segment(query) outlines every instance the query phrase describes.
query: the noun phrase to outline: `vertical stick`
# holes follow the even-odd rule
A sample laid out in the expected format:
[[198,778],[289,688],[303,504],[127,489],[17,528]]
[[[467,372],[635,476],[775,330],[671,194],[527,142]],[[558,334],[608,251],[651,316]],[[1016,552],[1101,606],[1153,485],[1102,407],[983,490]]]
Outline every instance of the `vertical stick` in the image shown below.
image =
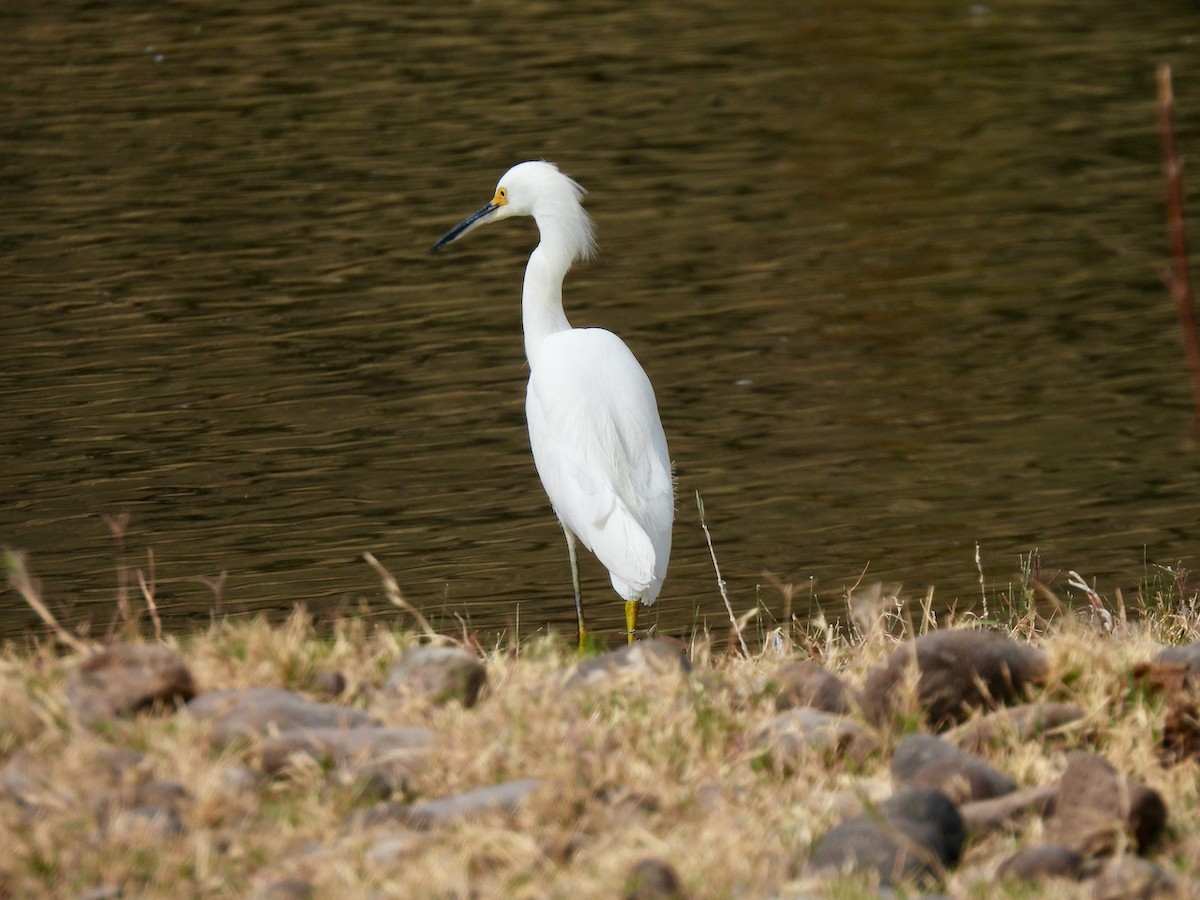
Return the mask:
[[1172,78],[1170,66],[1163,64],[1158,70],[1159,131],[1166,185],[1167,218],[1171,263],[1169,274],[1169,288],[1175,302],[1183,336],[1185,353],[1190,372],[1195,408],[1194,428],[1197,440],[1200,441],[1200,340],[1197,336],[1197,327],[1189,274],[1183,206],[1183,186],[1180,162],[1175,142]]
[[721,575],[710,533],[705,519],[703,502],[698,489],[695,494],[702,529],[704,533],[716,575],[718,587],[724,602],[731,624],[731,633],[736,636],[744,658],[748,659],[750,655],[739,624],[734,614],[727,590],[727,584]]
[[983,615],[983,619],[988,619],[989,615],[985,579],[981,559],[981,550],[979,542],[975,543],[975,562],[979,576],[979,580],[981,592]]

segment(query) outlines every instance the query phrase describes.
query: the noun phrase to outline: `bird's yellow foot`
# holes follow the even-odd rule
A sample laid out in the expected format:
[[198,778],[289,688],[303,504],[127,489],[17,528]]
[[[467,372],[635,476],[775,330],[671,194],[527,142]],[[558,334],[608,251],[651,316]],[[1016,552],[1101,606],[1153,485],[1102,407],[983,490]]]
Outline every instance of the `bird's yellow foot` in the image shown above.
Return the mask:
[[628,600],[625,604],[625,614],[627,629],[627,644],[633,644],[635,640],[635,632],[637,623],[640,604],[638,600]]

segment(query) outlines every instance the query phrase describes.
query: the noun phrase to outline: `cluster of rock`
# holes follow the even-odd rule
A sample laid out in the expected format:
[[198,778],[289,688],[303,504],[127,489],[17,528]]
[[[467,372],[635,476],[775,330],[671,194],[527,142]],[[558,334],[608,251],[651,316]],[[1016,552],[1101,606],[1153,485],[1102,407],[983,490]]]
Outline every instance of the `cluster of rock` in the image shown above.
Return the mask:
[[[1145,858],[1167,824],[1167,808],[1157,791],[1118,772],[1101,757],[1087,752],[1071,753],[1059,780],[1023,787],[978,755],[999,739],[1031,741],[1083,734],[1084,711],[1067,703],[1026,703],[1028,688],[1046,681],[1049,666],[1042,651],[996,632],[946,629],[903,642],[856,690],[812,661],[786,663],[773,677],[776,709],[754,737],[761,758],[780,771],[800,771],[818,753],[842,765],[863,766],[890,746],[891,795],[862,802],[815,842],[797,875],[860,872],[885,884],[914,880],[937,883],[958,864],[969,844],[1001,828],[1018,833],[1032,816],[1042,818],[1044,841],[1026,846],[995,869],[995,875],[1037,883],[1056,878],[1091,881],[1094,897],[1162,897],[1184,889],[1166,869]],[[278,688],[200,691],[182,658],[164,645],[110,645],[81,661],[69,681],[68,697],[77,719],[91,727],[141,710],[184,711],[200,725],[213,750],[234,750],[222,777],[231,790],[250,790],[264,778],[305,765],[368,796],[375,803],[352,814],[350,824],[379,830],[368,856],[382,865],[411,853],[415,834],[481,813],[511,811],[542,785],[536,776],[409,803],[411,781],[437,745],[435,733],[423,727],[389,727],[366,712],[334,702],[345,685],[338,673],[324,673],[315,686],[325,701]],[[384,692],[472,707],[487,686],[487,669],[476,656],[460,648],[426,645],[404,651],[391,670]],[[130,783],[115,776],[100,819],[111,833],[180,834],[188,787],[168,779]],[[1169,762],[1186,757],[1197,741],[1194,711],[1200,692],[1200,648],[1174,648],[1138,673],[1149,684],[1168,692],[1177,722],[1160,751]],[[617,676],[649,677],[691,669],[680,644],[656,638],[581,662],[564,681],[565,690],[595,689]],[[0,788],[31,815],[42,814],[62,798],[19,753],[0,772]],[[626,894],[641,900],[684,896],[677,871],[663,860],[645,859],[630,870]],[[294,877],[263,885],[262,896],[310,896],[312,885]],[[135,751],[114,749],[108,762],[116,774],[141,762]],[[899,720],[918,709],[925,728],[895,741],[891,736],[912,729]],[[92,896],[119,896],[119,887],[101,886]]]
[[[263,779],[306,764],[320,767],[326,778],[380,801],[358,820],[363,824],[400,823],[410,829],[425,829],[456,818],[493,810],[510,810],[539,784],[536,779],[527,779],[409,805],[388,799],[406,794],[409,781],[434,745],[434,732],[424,727],[389,727],[360,709],[311,698],[292,690],[256,687],[200,693],[184,660],[172,649],[159,644],[116,644],[84,657],[68,681],[67,696],[77,720],[86,727],[101,728],[113,718],[144,711],[172,714],[181,709],[204,726],[207,743],[215,752],[244,746],[247,765],[230,765],[220,773],[229,791],[253,791]],[[181,811],[189,799],[189,788],[177,781],[128,778],[144,761],[136,751],[115,749],[98,760],[102,784],[112,789],[100,800],[99,819],[105,834],[168,838],[184,832]],[[486,669],[474,654],[450,647],[421,646],[410,649],[395,663],[384,691],[398,696],[417,692],[434,704],[454,700],[470,707],[486,682]],[[31,817],[69,806],[69,798],[39,775],[36,762],[18,753],[0,772],[0,787]],[[313,889],[303,879],[285,878],[263,886],[262,897],[308,897]],[[315,692],[335,696],[345,688],[339,673],[322,673],[314,684]],[[382,861],[401,852],[404,840],[384,835],[370,853]],[[96,899],[121,895],[121,887],[109,885],[84,895]]]
[[[880,749],[879,735],[892,727],[903,689],[913,689],[926,726],[941,734],[921,732],[902,737],[892,753],[890,768],[895,793],[844,820],[818,840],[807,864],[811,870],[869,871],[885,884],[907,879],[938,881],[959,862],[968,840],[980,840],[998,828],[1020,830],[1026,817],[1042,817],[1045,842],[1026,846],[994,869],[998,877],[1037,883],[1050,879],[1092,880],[1091,896],[1107,898],[1174,896],[1186,890],[1164,868],[1139,856],[1152,848],[1167,824],[1167,807],[1157,791],[1119,773],[1099,755],[1080,751],[1068,754],[1065,770],[1056,782],[1022,788],[974,753],[1001,739],[1031,741],[1080,732],[1085,711],[1067,703],[1020,704],[1027,687],[1045,682],[1048,667],[1041,651],[1001,635],[983,631],[951,630],[930,633],[899,646],[883,666],[868,675],[861,695],[812,662],[792,663],[778,672],[780,713],[760,731],[759,742],[779,767],[793,768],[813,749],[860,763]],[[1184,669],[1200,685],[1200,642]],[[1163,651],[1168,660],[1189,649],[1173,648]],[[873,730],[850,715],[860,709]],[[1148,669],[1161,675],[1161,662]]]

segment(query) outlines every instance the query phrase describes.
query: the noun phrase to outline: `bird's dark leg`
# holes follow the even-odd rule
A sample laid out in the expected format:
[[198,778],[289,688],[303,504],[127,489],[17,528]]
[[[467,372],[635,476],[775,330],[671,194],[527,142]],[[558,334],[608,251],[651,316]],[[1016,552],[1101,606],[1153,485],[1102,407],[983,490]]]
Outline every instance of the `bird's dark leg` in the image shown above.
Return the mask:
[[575,603],[577,615],[578,637],[578,648],[583,651],[587,638],[587,631],[582,608],[580,582],[578,567],[575,535],[563,524],[564,532],[566,539],[571,567]]
[[639,600],[627,600],[625,604],[625,613],[627,629],[627,644],[633,644],[635,640],[635,631],[637,623],[640,604]]

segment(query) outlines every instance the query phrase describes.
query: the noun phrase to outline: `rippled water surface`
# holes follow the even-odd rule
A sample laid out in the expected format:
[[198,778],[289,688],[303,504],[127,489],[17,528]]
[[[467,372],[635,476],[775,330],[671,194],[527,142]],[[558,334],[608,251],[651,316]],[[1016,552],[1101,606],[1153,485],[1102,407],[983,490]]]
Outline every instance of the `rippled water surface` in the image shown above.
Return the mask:
[[[53,2],[1,6],[4,153],[0,154],[0,543],[25,549],[50,603],[68,620],[110,618],[116,553],[102,516],[130,515],[126,549],[136,566],[154,549],[159,604],[173,627],[208,619],[214,596],[200,580],[227,570],[222,611],[284,610],[301,600],[316,612],[387,607],[362,553],[370,550],[395,573],[408,597],[451,629],[457,613],[480,633],[574,627],[565,546],[534,473],[524,429],[519,284],[536,232],[530,222],[496,224],[434,258],[426,249],[445,229],[488,199],[501,172],[523,158],[552,158],[587,187],[602,254],[568,278],[565,306],[575,324],[607,326],[625,336],[654,381],[680,485],[675,550],[656,621],[671,632],[724,617],[693,498],[699,490],[735,607],[780,606],[765,571],[834,606],[862,571],[948,603],[977,598],[976,542],[989,583],[1006,584],[1022,554],[1039,547],[1044,575],[1076,568],[1108,591],[1130,588],[1156,565],[1200,565],[1200,473],[1175,314],[1161,283],[1165,244],[1153,99],[1156,64],[1175,65],[1180,145],[1200,158],[1200,21],[1191,2],[1158,3],[1152,16],[1125,2],[715,2],[660,4],[515,2]],[[584,587],[597,627],[616,629],[621,608],[600,565],[587,557]],[[35,622],[12,591],[0,595],[0,633],[15,635]]]

